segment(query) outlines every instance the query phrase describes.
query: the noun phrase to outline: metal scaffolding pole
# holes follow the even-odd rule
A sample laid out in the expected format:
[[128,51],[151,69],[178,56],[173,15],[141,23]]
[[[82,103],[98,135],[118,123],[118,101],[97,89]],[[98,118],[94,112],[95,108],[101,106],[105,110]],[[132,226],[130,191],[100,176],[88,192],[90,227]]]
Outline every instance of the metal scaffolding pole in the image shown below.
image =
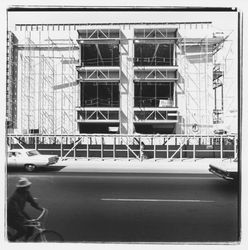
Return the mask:
[[[25,32],[25,43],[19,47],[21,66],[20,70],[21,88],[21,130],[27,132],[34,129],[42,134],[64,134],[75,133],[77,129],[76,124],[76,109],[78,96],[76,82],[76,69],[75,65],[78,61],[76,58],[78,51],[75,50],[75,44],[72,38],[63,39],[63,46],[58,38],[54,40],[49,37],[49,32],[40,30],[37,34],[38,39],[35,44],[31,39],[31,32]],[[67,49],[60,50],[66,44]],[[60,74],[62,79],[57,79]],[[44,41],[47,43],[44,48]],[[60,103],[63,105],[58,105]]]
[[24,133],[29,133],[31,129],[35,129],[35,62],[33,58],[34,56],[34,52],[32,49],[34,45],[34,44],[31,39],[31,34],[29,31],[27,35],[27,33],[25,33],[25,44],[26,50],[22,53],[20,54],[21,62],[21,131]]

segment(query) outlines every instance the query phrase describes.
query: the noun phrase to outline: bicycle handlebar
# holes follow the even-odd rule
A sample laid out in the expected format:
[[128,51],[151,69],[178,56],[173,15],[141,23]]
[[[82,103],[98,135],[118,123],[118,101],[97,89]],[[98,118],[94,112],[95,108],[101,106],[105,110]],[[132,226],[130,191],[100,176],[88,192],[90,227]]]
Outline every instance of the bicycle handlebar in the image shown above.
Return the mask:
[[40,221],[48,211],[46,208],[43,208],[42,212],[41,213],[37,218],[28,220],[28,222],[32,223],[33,222]]
[[41,216],[38,216],[36,220],[39,220],[49,211],[46,209],[44,207],[40,215]]

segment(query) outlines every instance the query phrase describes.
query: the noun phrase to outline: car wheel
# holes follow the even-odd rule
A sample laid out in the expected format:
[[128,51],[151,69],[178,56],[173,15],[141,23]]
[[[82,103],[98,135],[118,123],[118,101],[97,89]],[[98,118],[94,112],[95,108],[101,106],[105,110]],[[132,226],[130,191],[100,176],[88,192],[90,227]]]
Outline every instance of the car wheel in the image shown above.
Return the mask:
[[26,164],[24,167],[27,172],[31,172],[35,170],[36,168],[36,166],[32,164]]

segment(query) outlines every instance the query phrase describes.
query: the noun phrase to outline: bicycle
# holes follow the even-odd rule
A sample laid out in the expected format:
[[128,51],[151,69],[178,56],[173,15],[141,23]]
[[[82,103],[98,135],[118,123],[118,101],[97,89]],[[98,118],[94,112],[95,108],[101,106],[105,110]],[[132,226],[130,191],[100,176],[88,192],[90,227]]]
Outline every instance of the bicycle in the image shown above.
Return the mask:
[[[24,225],[28,227],[33,227],[35,230],[28,240],[30,242],[63,242],[64,240],[62,236],[58,232],[51,230],[46,229],[45,226],[45,219],[48,213],[48,211],[47,209],[43,209],[41,213],[38,217],[34,219],[28,220],[28,223]],[[8,239],[12,234],[9,229],[8,232]]]

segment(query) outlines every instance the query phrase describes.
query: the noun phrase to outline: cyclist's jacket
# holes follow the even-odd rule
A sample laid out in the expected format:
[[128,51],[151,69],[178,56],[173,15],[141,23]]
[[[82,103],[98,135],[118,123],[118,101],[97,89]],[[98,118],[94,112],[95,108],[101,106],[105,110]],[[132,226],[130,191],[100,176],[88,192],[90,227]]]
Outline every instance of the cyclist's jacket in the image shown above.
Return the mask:
[[25,207],[25,203],[28,202],[35,208],[37,209],[41,209],[40,208],[38,204],[33,198],[29,191],[27,190],[22,190],[21,188],[17,188],[16,190],[8,200],[7,207],[8,220],[11,219],[15,220],[18,219],[22,220],[29,219],[29,216],[25,213],[24,209]]

